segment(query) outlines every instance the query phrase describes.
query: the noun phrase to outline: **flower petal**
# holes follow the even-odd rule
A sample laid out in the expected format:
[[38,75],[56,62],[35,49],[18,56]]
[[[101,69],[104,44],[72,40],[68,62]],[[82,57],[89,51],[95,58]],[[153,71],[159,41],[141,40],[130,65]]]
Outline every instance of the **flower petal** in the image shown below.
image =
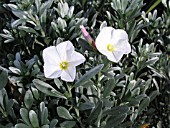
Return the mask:
[[112,31],[112,37],[110,38],[112,38],[110,43],[115,44],[115,45],[121,40],[128,40],[128,36],[126,32],[127,31],[125,31],[122,29],[114,29],[116,30]]
[[96,44],[97,50],[100,45],[105,45],[109,43],[110,43],[110,41],[112,37],[112,31],[114,31],[114,28],[110,27],[104,27],[100,32],[98,36],[97,37],[95,43],[96,41]]
[[60,70],[59,66],[55,65],[46,64],[45,62],[44,67],[44,74],[46,78],[56,78],[60,77],[62,71]]
[[73,44],[69,41],[64,41],[66,42],[63,42],[57,45],[56,48],[57,46],[57,51],[60,56],[61,60],[67,60],[67,58],[70,58],[74,50],[74,48]]
[[111,41],[112,33],[113,33],[115,29],[111,27],[104,27],[100,32],[96,39],[96,46],[99,52],[107,56],[107,54],[110,54],[108,50],[107,52],[107,44],[111,43]]
[[115,62],[115,63],[119,62],[122,57],[124,53],[120,51],[115,51],[110,54],[107,54],[107,58],[111,61]]
[[53,65],[57,64],[60,60],[59,56],[57,52],[57,50],[55,46],[51,46],[49,47],[44,49],[43,51],[43,55],[44,63],[48,64],[48,65],[52,64]]
[[73,82],[75,78],[76,74],[76,68],[74,67],[68,67],[68,69],[67,70],[63,70],[61,74],[61,79],[68,82]]
[[131,47],[128,41],[129,40],[120,40],[115,47],[115,51],[120,51],[124,53],[125,54],[127,54],[131,52]]
[[68,60],[69,66],[72,66],[70,67],[74,66],[74,67],[79,65],[85,61],[85,57],[81,54],[77,52],[73,52],[73,53],[70,59]]

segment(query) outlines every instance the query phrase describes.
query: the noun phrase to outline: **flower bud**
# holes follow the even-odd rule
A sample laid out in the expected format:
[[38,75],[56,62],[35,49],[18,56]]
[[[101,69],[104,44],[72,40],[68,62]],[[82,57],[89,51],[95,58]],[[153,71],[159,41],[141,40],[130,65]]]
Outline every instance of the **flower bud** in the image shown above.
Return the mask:
[[80,28],[83,34],[83,35],[90,45],[95,49],[96,49],[96,46],[94,41],[86,30],[84,26],[82,25],[81,24]]

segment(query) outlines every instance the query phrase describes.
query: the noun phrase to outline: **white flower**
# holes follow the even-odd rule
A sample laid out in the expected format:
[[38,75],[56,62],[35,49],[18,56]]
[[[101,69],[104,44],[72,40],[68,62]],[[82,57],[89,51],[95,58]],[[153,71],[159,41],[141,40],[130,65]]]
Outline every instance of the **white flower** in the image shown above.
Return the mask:
[[59,44],[55,47],[56,46],[51,46],[43,50],[44,68],[44,73],[46,78],[56,78],[61,77],[62,80],[69,82],[73,82],[75,78],[76,74],[76,67],[85,61],[85,57],[81,54],[75,51],[74,47],[70,41],[66,41]]
[[129,43],[128,40],[128,36],[126,32],[124,30],[120,29],[115,29],[111,27],[104,27],[100,32],[96,39],[95,44],[96,42],[96,46],[99,52],[106,56],[107,56],[107,57],[110,61],[117,62],[122,58],[123,54],[127,54],[131,52],[131,48]]

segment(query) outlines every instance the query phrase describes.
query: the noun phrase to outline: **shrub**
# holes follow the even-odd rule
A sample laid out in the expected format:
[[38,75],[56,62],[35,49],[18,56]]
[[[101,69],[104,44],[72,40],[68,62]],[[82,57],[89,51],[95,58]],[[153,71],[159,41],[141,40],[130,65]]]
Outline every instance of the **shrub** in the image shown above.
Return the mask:
[[[170,49],[170,4],[169,0],[147,1],[143,0],[46,0],[11,0],[0,2],[0,76],[0,127],[6,128],[10,127],[21,128],[52,128],[56,127],[67,128],[134,128],[140,127],[141,128],[149,127],[165,128],[170,127],[170,105],[169,107],[170,99],[170,65],[169,57]],[[71,41],[77,52],[84,56],[87,60],[76,66],[76,74],[74,82],[67,82],[60,78],[49,78],[45,77],[43,68],[44,64],[43,51],[46,47],[57,46],[67,40]],[[108,26],[127,32],[129,41],[131,48],[131,52],[125,54],[125,51],[121,51],[124,56],[117,62],[112,62],[104,55],[99,52],[93,44],[103,28]],[[83,24],[89,33],[88,37],[84,36],[80,28]],[[53,58],[53,54],[49,57],[49,61]],[[112,52],[115,47],[110,47]],[[108,36],[106,32],[104,39]],[[65,54],[65,49],[61,49]]]

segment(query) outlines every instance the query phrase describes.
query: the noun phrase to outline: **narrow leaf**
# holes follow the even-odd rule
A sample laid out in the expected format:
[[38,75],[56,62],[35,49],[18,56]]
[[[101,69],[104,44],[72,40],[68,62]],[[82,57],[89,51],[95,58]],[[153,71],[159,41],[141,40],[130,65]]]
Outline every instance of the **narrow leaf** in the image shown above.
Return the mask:
[[76,87],[80,86],[85,82],[90,79],[94,76],[102,69],[104,65],[102,64],[99,65],[93,68],[85,74],[75,83],[74,87]]
[[66,97],[62,94],[53,88],[53,87],[46,83],[38,79],[34,79],[33,82],[36,88],[40,91],[50,96],[52,96],[66,99]]
[[5,87],[8,81],[8,75],[7,71],[6,71],[2,68],[0,66],[0,90]]
[[95,103],[80,103],[79,108],[79,110],[83,111],[86,110],[91,109],[95,107],[94,104]]
[[110,94],[115,86],[115,80],[114,79],[110,79],[107,83],[104,89],[103,96],[104,98],[110,95]]
[[103,116],[108,115],[115,116],[124,114],[128,112],[129,111],[129,107],[127,106],[117,106],[112,108],[108,110],[106,110],[103,114]]
[[98,118],[98,117],[102,110],[103,102],[99,101],[99,102],[92,112],[90,114],[87,120],[87,122],[91,123],[94,119]]
[[148,97],[146,97],[141,103],[138,110],[138,115],[140,115],[143,110],[148,106],[150,102],[150,98]]
[[155,99],[158,94],[159,96],[159,92],[160,91],[156,90],[154,91],[149,95],[150,99],[150,102]]
[[31,128],[25,124],[21,123],[19,123],[15,125],[15,128]]
[[112,128],[116,126],[122,122],[123,122],[127,115],[128,114],[122,114],[124,115],[111,116],[106,123],[105,127],[103,128]]
[[61,128],[75,128],[75,126],[76,122],[74,121],[64,121],[64,122],[60,124]]

